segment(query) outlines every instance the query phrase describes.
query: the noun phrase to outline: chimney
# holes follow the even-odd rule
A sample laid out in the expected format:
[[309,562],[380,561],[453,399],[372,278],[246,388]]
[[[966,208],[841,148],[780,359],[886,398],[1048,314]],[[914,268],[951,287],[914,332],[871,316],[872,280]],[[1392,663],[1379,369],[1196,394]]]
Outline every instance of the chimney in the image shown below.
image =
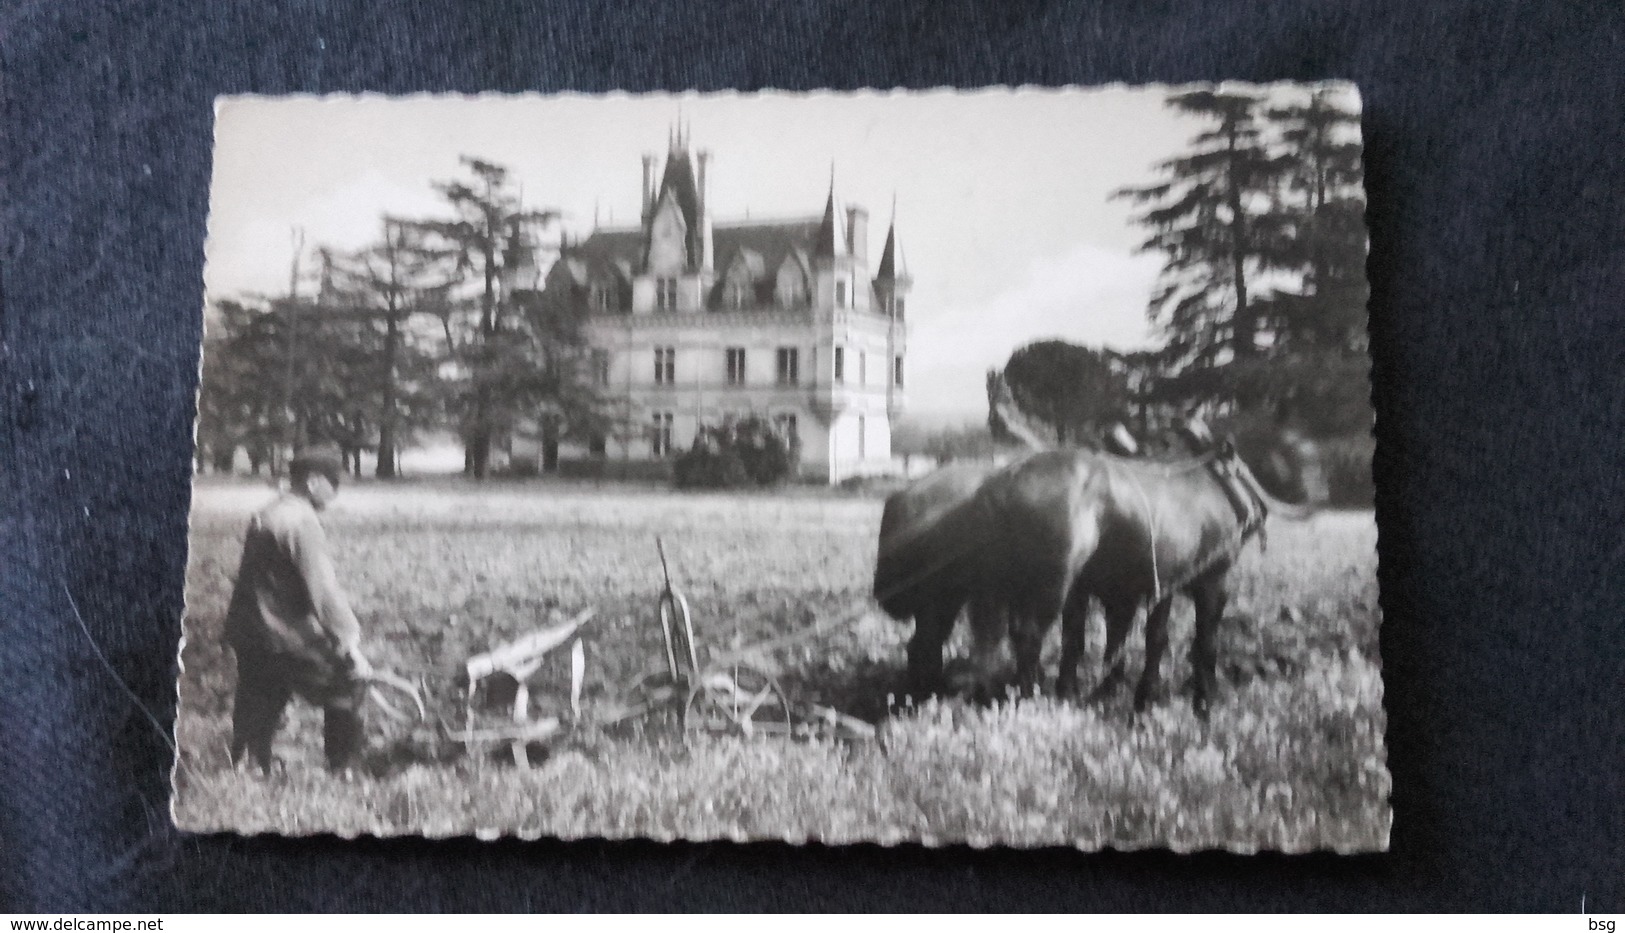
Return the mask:
[[713,270],[713,251],[712,228],[708,207],[709,192],[708,185],[708,165],[712,154],[707,150],[702,150],[697,153],[697,194],[700,242],[700,266],[702,270]]
[[849,207],[847,211],[847,241],[846,245],[848,253],[865,263],[867,262],[867,210],[860,207]]
[[704,215],[708,198],[707,175],[707,168],[712,154],[707,150],[701,150],[697,155],[697,193],[700,212]]
[[654,155],[646,153],[642,157],[643,172],[642,195],[642,210],[641,214],[643,222],[647,223],[652,213],[654,196],[653,183],[653,171]]

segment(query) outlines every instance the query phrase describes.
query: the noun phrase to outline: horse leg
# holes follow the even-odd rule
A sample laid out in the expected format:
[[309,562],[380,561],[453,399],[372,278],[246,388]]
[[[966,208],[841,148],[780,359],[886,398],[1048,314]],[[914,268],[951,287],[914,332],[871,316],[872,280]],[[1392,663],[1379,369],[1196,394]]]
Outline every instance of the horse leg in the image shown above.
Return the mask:
[[1043,638],[1047,627],[1039,622],[1041,616],[1019,615],[1012,620],[1011,633],[1012,652],[1014,656],[1016,685],[1021,696],[1028,697],[1035,695],[1039,687],[1042,673],[1040,665]]
[[1078,666],[1086,647],[1090,602],[1090,593],[1085,587],[1074,585],[1062,612],[1062,639],[1056,690],[1058,696],[1067,697],[1076,693],[1078,685]]
[[949,601],[924,606],[915,618],[915,629],[908,645],[908,683],[910,694],[922,698],[939,690],[943,682],[943,648],[951,633],[959,611],[959,604]]
[[1106,627],[1106,638],[1103,661],[1106,671],[1100,682],[1091,694],[1091,700],[1102,700],[1111,696],[1126,680],[1123,647],[1131,630],[1138,601],[1132,598],[1113,597],[1102,600]]
[[1195,607],[1194,637],[1191,651],[1194,679],[1193,707],[1198,716],[1205,720],[1217,690],[1216,665],[1216,635],[1227,600],[1224,572],[1206,574],[1188,588]]
[[1168,595],[1154,605],[1148,613],[1146,622],[1144,667],[1135,696],[1135,709],[1139,713],[1148,707],[1160,677],[1160,666],[1168,645],[1168,627],[1172,596]]
[[971,633],[971,659],[976,681],[973,693],[977,699],[985,702],[993,698],[999,669],[1001,648],[1009,629],[1007,614],[1004,608],[985,598],[979,597],[972,600],[966,609]]
[[1052,595],[1047,588],[1040,588],[1037,592],[1025,595],[1010,611],[1010,641],[1015,663],[1015,675],[1016,687],[1022,697],[1031,697],[1037,692],[1042,678],[1041,657],[1043,642],[1048,630],[1060,614],[1062,606],[1062,594],[1057,592]]

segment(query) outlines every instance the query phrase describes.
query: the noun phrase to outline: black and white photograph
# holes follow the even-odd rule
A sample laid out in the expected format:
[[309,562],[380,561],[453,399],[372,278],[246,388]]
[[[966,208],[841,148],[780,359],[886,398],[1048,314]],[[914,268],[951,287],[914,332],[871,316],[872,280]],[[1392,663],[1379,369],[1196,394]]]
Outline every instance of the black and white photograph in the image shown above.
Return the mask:
[[852,92],[220,98],[217,109],[171,815],[192,832],[690,840],[1355,853],[1387,850],[1391,821],[1381,666],[1360,95],[1349,83]]

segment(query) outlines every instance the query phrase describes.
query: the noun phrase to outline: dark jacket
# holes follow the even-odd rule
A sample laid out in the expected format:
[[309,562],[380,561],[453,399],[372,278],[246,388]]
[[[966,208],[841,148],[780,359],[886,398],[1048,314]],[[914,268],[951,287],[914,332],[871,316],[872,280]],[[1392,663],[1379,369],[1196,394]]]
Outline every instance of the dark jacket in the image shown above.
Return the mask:
[[226,639],[238,653],[259,652],[290,656],[338,671],[346,670],[359,645],[360,627],[340,587],[317,512],[308,500],[296,494],[285,494],[251,517],[246,537],[241,562],[225,622]]

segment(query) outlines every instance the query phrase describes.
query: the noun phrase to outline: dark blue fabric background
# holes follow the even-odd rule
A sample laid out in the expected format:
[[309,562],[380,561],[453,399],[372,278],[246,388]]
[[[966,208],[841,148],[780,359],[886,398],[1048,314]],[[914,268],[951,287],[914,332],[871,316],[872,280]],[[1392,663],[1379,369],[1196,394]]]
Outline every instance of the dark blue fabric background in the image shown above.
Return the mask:
[[[1300,0],[755,2],[343,3],[318,0],[245,3],[12,0],[2,12],[5,210],[0,288],[0,910],[786,909],[1413,910],[1625,910],[1625,587],[1619,570],[1625,546],[1625,16],[1619,3]],[[1396,821],[1391,855],[1351,858],[693,845],[291,840],[180,836],[167,822],[168,748],[183,571],[213,96],[232,93],[919,87],[1349,77],[1365,91],[1385,658]]]

